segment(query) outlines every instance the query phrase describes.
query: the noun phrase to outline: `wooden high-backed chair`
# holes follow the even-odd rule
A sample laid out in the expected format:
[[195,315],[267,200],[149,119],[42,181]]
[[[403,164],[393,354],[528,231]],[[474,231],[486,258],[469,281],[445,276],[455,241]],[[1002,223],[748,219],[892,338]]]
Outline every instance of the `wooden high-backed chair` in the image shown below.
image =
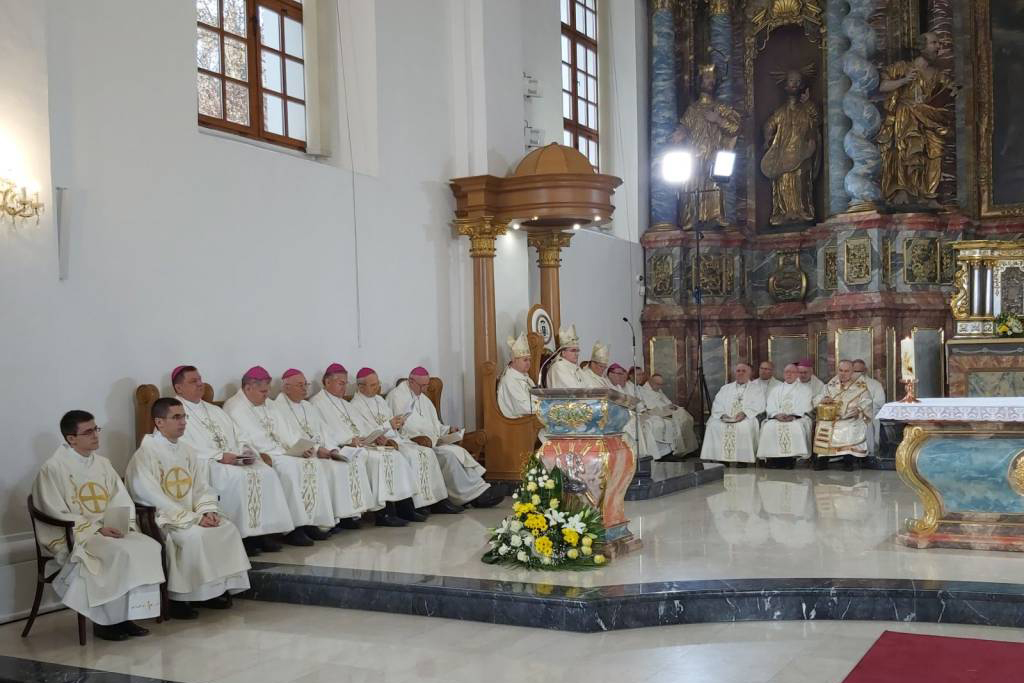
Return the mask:
[[520,480],[523,468],[536,446],[537,437],[542,425],[534,414],[515,418],[508,418],[501,411],[497,401],[497,367],[495,363],[488,361],[481,366],[482,386],[483,395],[480,399],[483,407],[484,427],[488,435],[487,448],[487,477],[496,480]]
[[[477,461],[486,466],[484,450],[488,440],[486,430],[466,431],[461,444]],[[441,420],[440,400],[443,389],[443,382],[441,378],[431,376],[425,392],[433,404]]]
[[[153,384],[144,384],[137,387],[135,394],[135,424],[136,448],[140,445],[144,435],[152,433],[155,426],[151,416],[151,410],[153,405],[160,396],[160,390]],[[203,400],[222,407],[223,401],[213,401],[214,393],[211,385],[204,383]]]

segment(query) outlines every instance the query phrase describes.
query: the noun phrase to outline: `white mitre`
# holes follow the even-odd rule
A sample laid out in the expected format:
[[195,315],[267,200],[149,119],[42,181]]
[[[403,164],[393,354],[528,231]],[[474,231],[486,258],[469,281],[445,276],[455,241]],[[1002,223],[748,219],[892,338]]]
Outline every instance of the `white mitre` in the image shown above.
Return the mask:
[[508,337],[506,342],[510,349],[510,360],[513,359],[523,357],[530,357],[531,353],[525,332],[523,332],[516,338]]
[[604,345],[599,339],[593,347],[590,359],[593,362],[597,362],[606,366],[609,362],[610,349],[608,345]]
[[558,342],[561,347],[579,347],[579,338],[576,331],[575,325],[571,324],[568,329],[564,328],[560,328],[558,335]]

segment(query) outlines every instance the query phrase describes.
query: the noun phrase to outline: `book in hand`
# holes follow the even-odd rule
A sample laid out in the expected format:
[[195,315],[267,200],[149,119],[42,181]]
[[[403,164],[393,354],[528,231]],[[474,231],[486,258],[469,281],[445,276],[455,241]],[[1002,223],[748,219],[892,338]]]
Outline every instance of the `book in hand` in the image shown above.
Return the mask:
[[366,436],[362,438],[362,442],[367,445],[373,445],[379,438],[387,433],[387,430],[383,429],[377,429],[372,432]]
[[446,445],[458,443],[462,440],[465,434],[465,429],[460,429],[455,432],[444,435],[437,439],[436,445]]
[[250,448],[247,445],[237,457],[235,463],[236,465],[245,466],[254,464],[259,455]]
[[128,535],[130,524],[130,509],[125,506],[111,506],[105,510],[103,520],[103,527],[114,529],[118,531],[123,535]]
[[287,456],[303,457],[305,453],[311,449],[316,448],[316,444],[312,441],[308,439],[301,438],[296,442],[285,452]]

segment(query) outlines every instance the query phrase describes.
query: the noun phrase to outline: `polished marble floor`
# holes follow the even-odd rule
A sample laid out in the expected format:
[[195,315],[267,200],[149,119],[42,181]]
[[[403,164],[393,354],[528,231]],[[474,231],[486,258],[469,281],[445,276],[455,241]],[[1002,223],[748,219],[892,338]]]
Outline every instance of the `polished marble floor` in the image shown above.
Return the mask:
[[898,545],[893,538],[906,518],[920,515],[923,509],[912,491],[891,471],[728,470],[723,480],[652,500],[626,503],[632,529],[644,540],[642,552],[624,557],[601,570],[588,572],[532,572],[485,565],[480,560],[489,528],[509,512],[510,502],[494,510],[471,510],[459,516],[433,516],[429,522],[400,529],[370,528],[342,533],[309,549],[288,548],[283,552],[261,556],[261,561],[531,582],[548,582],[585,587],[655,581],[746,578],[876,578],[1024,583],[1024,558],[1015,553],[936,549],[920,550]]
[[84,648],[77,645],[74,616],[66,611],[41,616],[29,639],[18,638],[21,622],[0,626],[0,654],[185,683],[478,683],[571,681],[633,683],[840,683],[883,630],[1024,642],[1024,630],[973,626],[863,622],[751,622],[638,629],[598,634],[577,634],[440,619],[240,600],[228,612],[203,612],[200,620],[153,625],[153,635],[121,644],[90,640]]

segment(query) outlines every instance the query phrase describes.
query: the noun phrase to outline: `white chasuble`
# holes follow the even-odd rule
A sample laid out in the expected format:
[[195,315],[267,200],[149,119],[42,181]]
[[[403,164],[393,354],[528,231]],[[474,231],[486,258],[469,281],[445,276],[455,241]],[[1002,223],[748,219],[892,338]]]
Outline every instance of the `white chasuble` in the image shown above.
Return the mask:
[[498,384],[497,393],[497,400],[499,408],[503,415],[508,418],[516,418],[535,413],[537,401],[529,392],[537,385],[529,375],[521,372],[509,366],[505,370]]
[[565,388],[574,389],[587,388],[585,384],[581,369],[575,364],[560,356],[551,362],[548,368],[546,378],[546,388]]
[[221,512],[234,523],[243,538],[291,531],[294,527],[281,483],[275,471],[259,459],[250,465],[223,464],[220,460],[224,453],[241,454],[246,444],[239,439],[235,424],[220,407],[204,401],[194,403],[178,396],[188,415],[187,429],[179,441],[190,446],[197,458],[200,467],[206,469],[208,481],[218,494]]
[[[778,457],[809,457],[812,422],[807,414],[813,410],[810,386],[797,380],[791,383],[781,383],[773,388],[769,394],[766,410],[766,418],[761,428],[757,457],[764,459]],[[798,416],[794,420],[786,422],[778,419],[783,416]]]
[[464,448],[455,444],[439,445],[438,439],[449,432],[449,427],[441,423],[433,404],[424,393],[414,397],[406,381],[388,393],[387,402],[393,414],[409,414],[401,430],[402,435],[409,439],[421,436],[429,439],[443,475],[449,498],[457,505],[463,505],[475,499],[490,486],[482,479],[485,469]]
[[[702,460],[754,463],[756,454],[759,434],[759,424],[756,416],[765,410],[765,405],[762,392],[748,383],[742,384],[734,382],[722,386],[714,400],[701,453]],[[736,422],[736,417],[741,413],[745,415],[744,419]]]
[[282,486],[293,524],[297,527],[306,526],[333,527],[337,520],[333,511],[328,475],[318,459],[286,455],[286,451],[293,442],[289,440],[290,431],[271,401],[267,401],[258,406],[252,404],[240,389],[236,394],[225,402],[224,409],[238,427],[240,439],[258,452],[269,456]]
[[686,409],[679,406],[675,406],[661,390],[655,390],[649,382],[640,387],[639,395],[644,401],[648,409],[652,410],[662,408],[670,407],[674,408],[671,414],[671,421],[675,426],[673,433],[673,452],[683,454],[687,454],[697,450],[698,444],[694,428],[694,420]]
[[394,415],[388,403],[381,396],[367,397],[357,392],[349,403],[349,411],[359,427],[361,434],[367,435],[378,429],[386,429],[385,436],[398,444],[399,450],[413,476],[413,505],[418,508],[426,507],[447,498],[448,494],[445,478],[433,449],[421,446],[410,441],[391,427],[390,422]]
[[221,595],[225,592],[236,593],[249,589],[248,571],[250,564],[237,529],[225,516],[217,527],[202,527],[199,523],[205,513],[219,513],[216,492],[211,488],[190,447],[180,442],[172,443],[157,431],[144,437],[139,448],[131,458],[126,473],[127,487],[136,501],[157,508],[156,521],[164,537],[167,562],[167,584],[171,599],[183,601],[204,601]]
[[293,443],[301,439],[307,439],[330,451],[337,450],[348,460],[320,459],[320,464],[327,476],[334,516],[339,519],[358,517],[372,506],[371,489],[367,471],[365,449],[343,446],[329,439],[329,432],[319,410],[306,400],[295,403],[282,392],[274,402],[282,422],[287,427],[288,441]]
[[870,423],[874,415],[872,398],[866,382],[860,378],[849,381],[844,387],[836,376],[826,385],[824,391],[813,401],[816,407],[826,398],[831,398],[836,405],[837,419],[833,421],[819,420],[815,429],[813,445],[814,453],[824,457],[850,454],[859,458],[868,456],[867,443]]
[[[52,584],[55,591],[65,605],[102,626],[130,620],[158,617],[160,604],[159,586],[164,580],[159,543],[138,532],[135,520],[135,505],[108,459],[94,454],[85,457],[63,443],[44,464],[34,482],[32,491],[35,507],[55,519],[74,522],[73,534],[74,550],[69,554],[63,529],[39,523],[36,527],[39,543],[62,569]],[[99,534],[107,508],[126,507],[130,515],[130,530],[122,539],[112,538]]]
[[[387,503],[403,500],[412,496],[414,485],[414,474],[408,462],[397,449],[379,445],[367,445],[362,449],[365,455],[367,473],[370,486],[370,510],[381,510]],[[361,429],[356,417],[351,413],[349,402],[323,389],[309,401],[319,412],[326,426],[329,443],[348,444],[355,438],[370,436],[377,429]]]

